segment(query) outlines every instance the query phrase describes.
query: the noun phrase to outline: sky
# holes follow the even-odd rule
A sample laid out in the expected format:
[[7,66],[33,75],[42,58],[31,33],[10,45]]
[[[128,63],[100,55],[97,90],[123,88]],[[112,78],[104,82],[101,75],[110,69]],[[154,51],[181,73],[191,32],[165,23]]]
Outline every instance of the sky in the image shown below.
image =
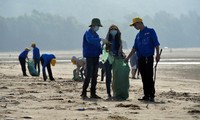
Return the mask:
[[114,20],[118,22],[124,22],[124,20],[125,16],[132,15],[137,15],[142,17],[147,15],[150,16],[154,16],[157,12],[161,11],[165,11],[175,16],[175,17],[179,17],[182,14],[188,14],[189,11],[196,11],[199,15],[200,13],[200,0],[0,0],[0,16],[7,17],[14,17],[26,14],[31,14],[31,13],[34,9],[45,13],[57,14],[64,17],[68,17],[72,16],[78,19],[80,23],[81,22],[84,23],[88,23],[88,20],[93,19],[91,18],[97,17],[101,18],[103,20]]
[[[101,21],[104,27],[98,31],[99,35],[104,37],[110,24],[115,24],[119,26],[123,33],[122,37],[127,43],[129,47],[133,44],[133,40],[137,31],[128,26],[132,22],[132,18],[137,16],[143,18],[144,23],[151,27],[153,22],[150,20],[156,21],[156,25],[154,24],[153,28],[163,28],[161,24],[165,22],[169,23],[167,18],[172,18],[175,20],[180,17],[181,22],[178,23],[185,23],[183,14],[187,16],[193,15],[197,16],[200,15],[200,0],[0,0],[0,18],[3,17],[5,18],[16,17],[27,15],[31,15],[33,10],[35,10],[41,13],[49,14],[59,16],[66,18],[73,18],[70,20],[78,20],[74,22],[83,27],[80,28],[82,31],[82,28],[87,29],[91,22],[92,18],[100,18]],[[196,22],[190,26],[186,25],[190,32],[186,31],[189,34],[186,36],[192,36],[190,43],[192,44],[187,44],[187,38],[182,38],[182,32],[174,32],[178,34],[172,34],[173,32],[170,32],[170,35],[164,33],[168,30],[162,29],[157,32],[160,36],[163,45],[167,44],[167,47],[175,42],[179,45],[176,46],[193,46],[199,46],[199,37],[198,35],[199,31],[198,29],[199,21],[195,21],[196,19],[193,20]],[[0,36],[0,46],[6,43],[13,42],[9,39],[11,41],[1,39],[4,36],[6,36],[3,32],[0,32],[4,34]],[[164,20],[160,18],[156,19],[156,17],[163,13],[167,13]],[[170,30],[176,30],[173,25],[177,25],[175,23],[169,25]],[[172,42],[167,40],[172,36],[177,41]],[[79,34],[79,41],[82,41],[82,34]],[[18,44],[22,44],[24,42],[20,40]],[[24,27],[20,26],[19,30]],[[8,32],[7,36],[10,36],[11,36]],[[67,44],[68,41],[63,41]],[[18,46],[17,45],[18,49],[22,46]],[[180,42],[180,40],[184,41],[186,42]],[[169,26],[163,26],[167,28]],[[2,41],[6,42],[2,44]],[[145,21],[147,19],[150,21]],[[198,34],[191,34],[196,33]],[[158,20],[161,19],[161,21]]]

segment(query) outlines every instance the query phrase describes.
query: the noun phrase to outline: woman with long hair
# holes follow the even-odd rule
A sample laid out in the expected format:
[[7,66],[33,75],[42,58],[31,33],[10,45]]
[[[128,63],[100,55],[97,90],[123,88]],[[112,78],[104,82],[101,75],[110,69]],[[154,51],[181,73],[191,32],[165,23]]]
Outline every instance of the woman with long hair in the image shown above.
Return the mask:
[[[106,49],[104,49],[110,56],[117,57],[121,57],[122,55],[122,46],[121,33],[119,29],[116,25],[111,25],[109,28],[106,38],[106,39],[110,42],[102,46]],[[106,86],[108,97],[109,99],[111,96],[111,92],[110,87],[112,75],[111,71],[112,69],[112,63],[110,59],[109,60],[109,56],[108,59],[105,61],[104,61],[106,76]]]

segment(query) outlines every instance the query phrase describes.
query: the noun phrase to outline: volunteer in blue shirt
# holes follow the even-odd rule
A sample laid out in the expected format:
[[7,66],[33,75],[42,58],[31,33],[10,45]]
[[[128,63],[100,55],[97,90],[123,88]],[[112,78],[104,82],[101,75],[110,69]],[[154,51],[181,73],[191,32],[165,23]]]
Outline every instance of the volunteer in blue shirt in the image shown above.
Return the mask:
[[25,50],[21,53],[20,54],[18,58],[20,63],[23,75],[24,76],[28,76],[26,73],[26,59],[28,59],[28,52],[31,50],[29,48],[25,48]]
[[[31,46],[33,49],[33,57],[34,65],[35,69],[38,68],[38,75],[40,75],[40,50],[37,48],[35,43],[32,43]],[[36,66],[37,66],[37,67],[36,68]]]
[[40,58],[40,59],[42,66],[43,78],[45,82],[47,78],[47,77],[45,69],[47,66],[47,69],[50,81],[51,80],[52,81],[56,80],[53,78],[51,67],[52,66],[50,65],[55,66],[56,62],[56,57],[52,54],[42,54]]
[[89,85],[89,84],[91,80],[91,86],[90,90],[91,96],[89,97],[98,99],[100,98],[96,93],[96,89],[97,79],[98,73],[99,57],[102,52],[101,41],[105,42],[103,43],[109,42],[105,39],[100,38],[98,34],[96,33],[99,29],[99,27],[103,27],[102,26],[99,19],[97,18],[93,18],[91,22],[90,28],[89,30],[85,32],[83,39],[83,57],[87,58],[86,59],[86,76],[83,85],[81,97],[84,99],[87,98],[87,89]]
[[154,29],[144,26],[143,21],[141,18],[138,17],[133,19],[133,23],[129,26],[134,26],[135,28],[135,29],[139,30],[139,33],[136,35],[135,42],[131,51],[125,60],[127,63],[129,59],[137,50],[138,61],[139,63],[139,69],[141,74],[143,85],[144,98],[139,99],[137,100],[154,101],[155,94],[155,90],[153,78],[153,70],[154,54],[155,48],[156,50],[156,54],[155,59],[158,63],[159,59],[160,61],[159,48],[160,43],[159,42],[155,31],[154,30]]

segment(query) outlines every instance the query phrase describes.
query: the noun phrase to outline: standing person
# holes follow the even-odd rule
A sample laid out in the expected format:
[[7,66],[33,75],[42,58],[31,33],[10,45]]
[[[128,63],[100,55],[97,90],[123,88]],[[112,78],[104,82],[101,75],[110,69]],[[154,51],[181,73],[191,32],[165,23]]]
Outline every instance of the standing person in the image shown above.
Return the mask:
[[139,75],[138,64],[138,58],[136,52],[130,57],[130,61],[131,69],[132,77],[130,78],[135,79],[136,79],[136,76],[135,76],[138,71],[138,74],[137,79],[139,79]]
[[38,68],[38,77],[40,74],[40,50],[37,48],[35,43],[32,43],[31,46],[33,49],[33,56],[34,66],[36,70],[36,65]]
[[[111,76],[113,76],[112,78],[113,78],[112,84],[113,96],[112,98],[115,100],[126,100],[129,96],[129,72],[130,70],[128,64],[124,63],[124,57],[125,57],[122,50],[122,46],[121,33],[119,29],[116,25],[111,25],[108,31],[107,38],[109,43],[112,43],[110,44],[106,44],[106,46],[105,48],[108,53],[108,57],[105,63],[106,77],[106,82],[107,92],[109,96],[110,90]],[[111,68],[112,70],[113,75],[111,73]]]
[[21,53],[20,54],[18,58],[20,63],[23,75],[24,76],[28,76],[26,73],[26,59],[28,59],[28,52],[31,50],[29,48],[25,48],[25,50]]
[[51,54],[42,54],[42,57],[41,55],[40,59],[42,66],[43,78],[45,82],[47,78],[47,77],[45,69],[47,66],[47,69],[50,81],[51,80],[52,81],[56,80],[53,78],[51,67],[52,66],[50,65],[55,66],[56,62],[56,58],[55,55]]
[[[122,46],[121,33],[117,26],[115,25],[111,25],[109,28],[106,38],[110,44],[105,44],[105,48],[107,53],[110,55],[117,57],[121,57],[122,55]],[[108,97],[111,97],[111,92],[110,87],[112,75],[111,71],[112,69],[112,63],[108,60],[110,59],[107,59],[104,64],[105,68],[106,78],[106,86]]]
[[134,18],[132,24],[129,26],[134,26],[135,29],[140,30],[138,34],[136,35],[135,42],[131,51],[125,60],[127,63],[129,59],[132,56],[135,51],[137,51],[137,55],[139,59],[139,69],[141,74],[143,86],[144,97],[137,100],[154,101],[155,93],[154,83],[153,78],[153,70],[154,54],[155,48],[156,50],[156,55],[155,60],[158,62],[160,60],[159,47],[160,43],[159,42],[155,31],[154,30],[154,29],[144,26],[143,21],[141,18],[137,17],[138,18]]
[[98,98],[100,98],[96,93],[97,76],[98,71],[99,57],[102,52],[101,41],[105,42],[104,43],[108,42],[107,40],[100,38],[98,34],[96,33],[99,29],[99,27],[102,27],[100,20],[97,18],[93,18],[91,22],[90,28],[89,30],[85,32],[83,39],[83,57],[87,58],[86,59],[86,76],[83,84],[82,93],[81,95],[83,99],[87,98],[87,89],[89,85],[89,84],[91,80],[91,89],[90,87],[91,96],[89,97],[94,98],[100,99]]

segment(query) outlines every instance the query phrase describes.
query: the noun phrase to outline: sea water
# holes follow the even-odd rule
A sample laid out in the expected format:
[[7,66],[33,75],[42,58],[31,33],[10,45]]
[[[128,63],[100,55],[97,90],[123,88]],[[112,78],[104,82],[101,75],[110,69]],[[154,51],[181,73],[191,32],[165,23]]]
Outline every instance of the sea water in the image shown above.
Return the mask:
[[[165,49],[163,50],[159,64],[200,64],[200,48],[181,48],[183,49],[177,48],[178,49],[172,48],[174,49]],[[56,56],[57,62],[58,63],[67,63],[71,62],[71,57],[74,56],[78,57],[82,57],[82,51],[80,50],[72,50],[60,51],[56,50],[54,51],[41,51],[41,55],[45,53],[46,54],[53,54]],[[0,52],[0,63],[18,63],[18,57],[21,52],[17,51],[19,52],[15,51],[17,52]],[[28,55],[29,59],[33,58],[32,57],[32,51],[30,51]],[[124,50],[124,51],[127,56],[130,51],[131,50]]]

